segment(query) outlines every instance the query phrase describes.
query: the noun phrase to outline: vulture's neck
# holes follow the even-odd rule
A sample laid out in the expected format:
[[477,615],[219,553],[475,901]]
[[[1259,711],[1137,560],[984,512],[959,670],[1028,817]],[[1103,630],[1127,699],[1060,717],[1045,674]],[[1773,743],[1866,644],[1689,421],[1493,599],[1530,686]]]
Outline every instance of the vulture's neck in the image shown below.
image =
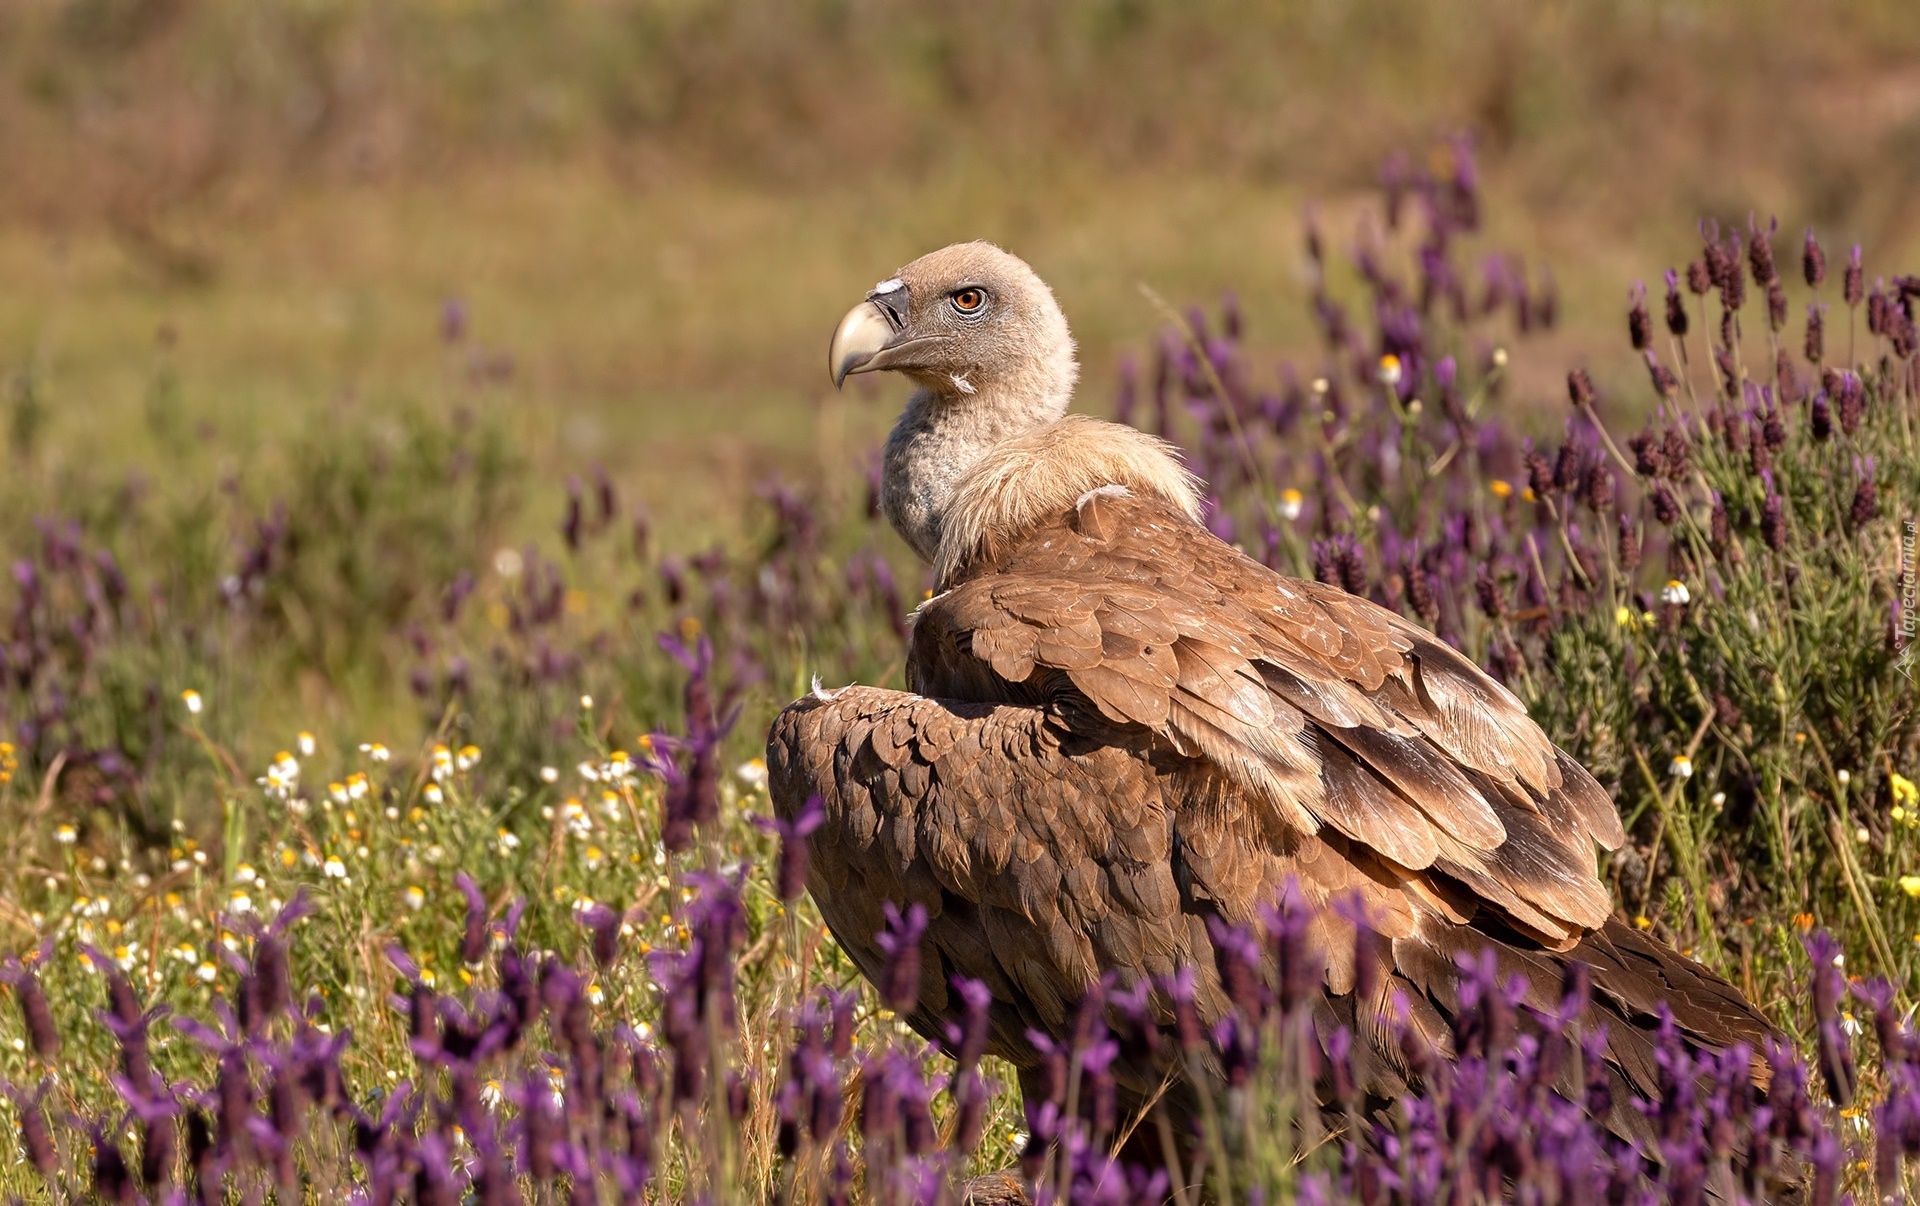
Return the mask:
[[984,452],[953,486],[940,520],[935,562],[936,590],[943,591],[996,562],[1028,535],[1078,507],[1090,496],[1111,490],[1158,499],[1198,523],[1200,485],[1167,442],[1127,426],[1080,415],[1068,415],[1011,436]]
[[912,396],[886,443],[882,468],[881,507],[889,522],[922,559],[932,564],[938,556],[945,519],[961,481],[984,456],[1010,439],[1054,423],[1064,414],[1067,402],[1066,390],[1005,391],[1004,396],[922,388]]

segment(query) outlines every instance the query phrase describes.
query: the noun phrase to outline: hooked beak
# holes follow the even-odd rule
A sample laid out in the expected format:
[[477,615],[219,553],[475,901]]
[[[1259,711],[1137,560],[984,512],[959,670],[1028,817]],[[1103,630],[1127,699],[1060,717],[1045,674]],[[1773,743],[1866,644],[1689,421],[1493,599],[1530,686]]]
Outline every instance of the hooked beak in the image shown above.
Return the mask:
[[829,347],[828,367],[835,386],[840,387],[848,375],[891,369],[913,369],[921,366],[914,360],[914,352],[942,341],[941,336],[911,336],[905,331],[906,300],[904,288],[897,286],[890,292],[875,292],[845,315],[836,329]]

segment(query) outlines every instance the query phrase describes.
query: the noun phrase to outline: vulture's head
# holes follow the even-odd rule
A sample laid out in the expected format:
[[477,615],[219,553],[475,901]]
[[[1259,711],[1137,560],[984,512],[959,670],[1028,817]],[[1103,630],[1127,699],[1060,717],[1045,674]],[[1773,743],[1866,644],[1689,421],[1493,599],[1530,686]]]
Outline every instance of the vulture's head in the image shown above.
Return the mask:
[[851,374],[885,370],[902,372],[928,393],[958,402],[968,399],[1064,413],[1077,373],[1072,337],[1052,291],[1024,261],[990,244],[973,242],[952,245],[918,258],[878,285],[839,322],[829,349],[829,370],[837,387]]

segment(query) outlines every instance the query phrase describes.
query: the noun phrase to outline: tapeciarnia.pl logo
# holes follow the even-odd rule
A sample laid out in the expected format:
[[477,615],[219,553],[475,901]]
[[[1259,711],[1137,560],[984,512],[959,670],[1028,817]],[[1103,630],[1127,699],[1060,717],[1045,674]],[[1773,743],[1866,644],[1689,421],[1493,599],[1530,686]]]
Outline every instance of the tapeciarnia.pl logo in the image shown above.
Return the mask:
[[1912,684],[1915,659],[1916,630],[1920,628],[1920,573],[1916,569],[1916,535],[1920,533],[1920,521],[1909,519],[1903,523],[1900,559],[1900,595],[1898,624],[1901,640],[1901,651],[1896,666]]

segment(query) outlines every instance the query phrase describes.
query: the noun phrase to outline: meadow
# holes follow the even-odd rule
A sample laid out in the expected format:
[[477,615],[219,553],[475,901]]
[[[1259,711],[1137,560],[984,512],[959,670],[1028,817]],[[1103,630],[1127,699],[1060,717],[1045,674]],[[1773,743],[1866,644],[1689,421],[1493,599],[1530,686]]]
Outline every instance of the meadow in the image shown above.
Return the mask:
[[[1223,4],[1182,25],[1151,5],[1083,4],[1046,19],[1009,5],[1000,32],[859,6],[262,7],[94,2],[0,13],[0,146],[34,168],[0,183],[0,366],[5,369],[0,668],[1,949],[0,1072],[19,1133],[5,1188],[38,1199],[633,1200],[939,1200],[965,1177],[1015,1165],[1051,1200],[1163,1201],[1170,1191],[1109,1165],[1099,1063],[1108,1043],[1217,1042],[1246,1069],[1201,1170],[1215,1194],[1285,1200],[1588,1199],[1595,1189],[1683,1200],[1738,1164],[1756,1196],[1807,1178],[1815,1201],[1902,1193],[1920,1143],[1920,1047],[1907,1020],[1920,953],[1920,745],[1905,623],[1919,498],[1909,104],[1897,7],[1569,7],[1544,22],[1506,5],[1269,13]],[[1457,1047],[1467,1060],[1371,1132],[1322,1133],[1301,1102],[1340,1068],[1303,1059],[1301,1002],[1257,993],[1228,1034],[1147,1036],[1116,991],[1062,1058],[1061,1099],[1022,1111],[1009,1076],[956,1032],[944,1051],[913,1038],[822,931],[766,797],[759,747],[771,715],[813,681],[900,684],[907,617],[927,582],[873,508],[874,451],[897,395],[827,392],[818,353],[834,315],[891,266],[942,240],[984,232],[1022,251],[1058,283],[1088,366],[1081,404],[1174,438],[1210,484],[1213,529],[1282,571],[1335,582],[1421,620],[1495,672],[1615,795],[1632,839],[1602,865],[1624,916],[1728,976],[1783,1028],[1769,1102],[1743,1100],[1728,1068],[1675,1065],[1647,1165],[1539,1092],[1578,1045],[1578,1001],[1514,1034],[1512,989],[1487,979]],[[1173,38],[1200,70],[1179,90],[1148,70]],[[1285,908],[1256,941],[1290,942]]]

